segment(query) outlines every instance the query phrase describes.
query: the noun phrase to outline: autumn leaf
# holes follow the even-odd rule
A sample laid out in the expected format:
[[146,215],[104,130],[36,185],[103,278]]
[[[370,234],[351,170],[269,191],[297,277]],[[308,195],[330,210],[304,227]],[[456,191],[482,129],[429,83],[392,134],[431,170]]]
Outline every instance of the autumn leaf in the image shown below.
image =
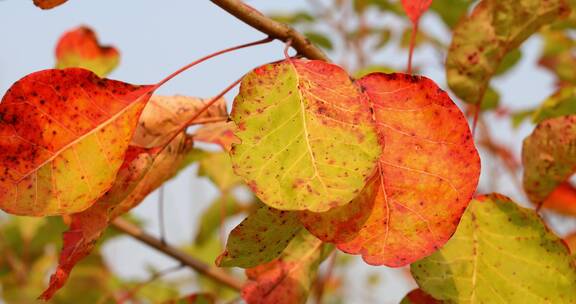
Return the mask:
[[82,211],[89,207],[111,187],[124,159],[124,155],[137,124],[139,116],[151,94],[154,86],[137,86],[117,81],[99,78],[90,71],[76,68],[61,70],[46,70],[30,74],[17,82],[7,91],[0,105],[0,167],[0,208],[9,213],[20,215],[39,216],[70,214]]
[[238,128],[236,134],[242,143],[232,146],[231,155],[235,172],[245,181],[262,201],[273,208],[285,210],[307,210],[319,212],[349,203],[363,187],[366,180],[373,171],[381,149],[377,139],[370,113],[369,104],[358,88],[354,86],[346,72],[339,67],[325,62],[294,59],[287,60],[259,67],[243,78],[239,94],[234,101],[231,117]]
[[483,0],[475,7],[470,16],[462,19],[454,28],[453,37],[447,56],[446,67],[448,84],[454,93],[464,101],[470,103],[477,103],[481,101],[492,77],[507,54],[517,48],[531,35],[544,25],[548,24],[569,13],[569,7],[564,0],[542,1],[538,0],[518,1]]
[[50,9],[60,5],[68,1],[66,0],[33,0],[34,4],[39,7],[43,9]]
[[211,203],[207,209],[203,211],[202,215],[199,217],[198,230],[194,241],[195,245],[201,246],[207,243],[214,235],[214,233],[222,223],[223,214],[227,217],[235,216],[247,208],[238,202],[238,200],[232,195],[223,195]]
[[401,300],[400,304],[439,304],[443,302],[435,299],[431,296],[420,289],[415,289],[411,291]]
[[207,293],[195,293],[186,296],[177,300],[167,301],[162,304],[212,304],[216,303],[216,299],[213,294]]
[[281,255],[282,251],[288,246],[289,242],[296,237],[302,226],[298,220],[297,214],[293,212],[277,210],[266,206],[258,209],[231,231],[227,242],[226,249],[216,260],[216,265],[223,267],[233,267],[231,266],[246,268],[254,267],[271,261]]
[[[553,73],[557,78],[560,84],[576,84],[576,69],[574,68],[576,65],[576,57],[573,53],[573,49],[576,45],[575,41],[571,37],[567,31],[561,31],[553,29],[546,29],[546,28],[540,31],[540,35],[543,39],[543,47],[541,56],[537,64]],[[572,19],[575,13],[573,9],[572,14]]]
[[268,303],[287,304],[305,303],[319,265],[323,259],[327,256],[325,247],[322,242],[302,229],[283,252],[280,257],[268,263],[257,266],[246,270],[246,274],[249,280],[242,290],[242,298],[249,304],[264,304]]
[[413,24],[417,24],[422,14],[429,8],[432,3],[432,0],[402,0],[401,2],[404,9],[406,13],[412,22]]
[[411,265],[411,271],[421,289],[437,299],[461,303],[492,303],[496,301],[504,303],[576,303],[576,265],[563,241],[550,231],[534,210],[519,207],[508,198],[500,195],[493,194],[480,197],[471,202],[453,238],[442,248],[432,255]]
[[111,46],[105,46],[99,45],[97,37],[93,30],[85,26],[81,26],[63,34],[59,40],[56,47],[56,60],[57,58],[56,68],[60,69],[74,67],[84,68],[90,70],[102,78],[107,75],[116,68],[120,60],[120,56],[118,50]]
[[82,212],[71,215],[72,222],[68,231],[63,234],[64,242],[58,267],[51,278],[49,286],[41,296],[42,299],[49,300],[65,283],[73,267],[91,252],[111,221],[117,217],[124,214],[139,204],[147,195],[176,174],[187,153],[192,147],[190,138],[181,133],[163,149],[147,149],[132,147],[128,150],[126,159],[112,188],[90,208]]
[[559,185],[567,180],[576,170],[576,115],[563,116],[545,120],[538,125],[530,136],[524,140],[522,151],[522,162],[524,166],[523,184],[526,192],[531,201],[536,204],[542,203],[554,190]]
[[235,127],[233,122],[219,122],[205,125],[199,128],[193,135],[195,141],[210,143],[220,145],[225,151],[229,152],[232,148],[232,144],[239,144],[240,142],[238,138],[234,135],[234,131]]
[[340,250],[353,254],[360,254],[367,263],[375,265],[386,265],[396,267],[408,264],[430,254],[443,245],[453,234],[462,214],[476,189],[480,171],[480,161],[465,118],[445,92],[438,88],[435,83],[427,78],[398,73],[394,74],[375,73],[357,81],[373,103],[378,131],[385,145],[375,173],[359,196],[348,205],[322,213],[303,212],[300,218],[305,227],[323,241],[335,243]]
[[565,237],[564,240],[565,242],[568,246],[572,254],[576,259],[576,232],[572,232],[572,233]]
[[141,115],[139,126],[136,131],[132,140],[132,145],[148,148],[159,147],[166,145],[174,133],[182,129],[184,125],[207,124],[224,121],[228,118],[225,101],[222,97],[195,118],[194,117],[211,99],[206,100],[194,97],[180,96],[161,96],[153,95]]
[[573,185],[568,182],[563,182],[558,185],[542,203],[542,207],[548,209],[564,214],[569,215],[576,216],[576,189]]

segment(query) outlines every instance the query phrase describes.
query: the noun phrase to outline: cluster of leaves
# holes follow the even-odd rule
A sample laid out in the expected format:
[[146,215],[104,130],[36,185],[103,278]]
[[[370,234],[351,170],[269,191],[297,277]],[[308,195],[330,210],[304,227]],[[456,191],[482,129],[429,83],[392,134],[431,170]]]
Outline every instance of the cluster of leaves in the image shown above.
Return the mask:
[[[290,58],[258,67],[243,77],[229,115],[223,100],[155,96],[154,91],[162,84],[137,86],[103,78],[118,62],[118,51],[98,45],[93,32],[81,27],[64,35],[57,46],[58,69],[35,72],[14,83],[0,103],[0,208],[11,214],[34,216],[63,216],[71,223],[65,233],[58,266],[42,298],[49,299],[63,286],[76,262],[89,255],[111,221],[138,205],[147,195],[192,162],[199,162],[201,174],[210,177],[223,195],[205,214],[192,253],[217,248],[212,241],[224,214],[231,215],[246,211],[249,215],[230,233],[225,249],[216,260],[217,266],[246,268],[247,281],[241,295],[249,303],[304,303],[314,285],[321,263],[335,250],[360,255],[368,265],[409,266],[419,288],[406,296],[404,303],[519,301],[571,303],[576,301],[576,259],[564,241],[552,232],[533,209],[522,208],[500,193],[473,197],[480,173],[480,160],[465,116],[444,91],[429,78],[401,73],[373,73],[354,79],[340,66],[320,61]],[[576,191],[569,180],[576,170],[576,111],[570,72],[562,67],[573,60],[570,39],[566,32],[576,14],[567,1],[481,1],[467,16],[468,3],[461,1],[452,8],[417,0],[400,2],[416,29],[420,15],[431,5],[455,33],[447,51],[446,70],[449,88],[464,102],[480,107],[490,91],[490,80],[519,60],[518,45],[540,30],[550,41],[539,63],[559,76],[559,91],[531,114],[538,125],[523,145],[524,189],[533,203],[574,215]],[[354,7],[360,15],[373,6],[392,11],[399,9],[386,1],[354,1]],[[240,204],[232,189],[245,185],[257,196],[249,204]],[[192,147],[195,140],[221,145],[223,152],[198,151]],[[303,12],[285,20],[291,22],[311,21]],[[203,125],[191,135],[185,131],[190,125]],[[210,296],[196,296],[188,300],[212,300]],[[46,0],[45,9],[58,4]]]

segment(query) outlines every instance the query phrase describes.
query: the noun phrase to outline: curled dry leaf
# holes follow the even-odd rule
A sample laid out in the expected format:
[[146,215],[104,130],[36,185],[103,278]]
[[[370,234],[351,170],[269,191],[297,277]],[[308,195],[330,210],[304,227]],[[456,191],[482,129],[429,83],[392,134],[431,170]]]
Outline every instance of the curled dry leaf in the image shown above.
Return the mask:
[[39,7],[43,9],[50,9],[60,5],[68,1],[66,0],[33,0],[34,4]]
[[240,175],[262,201],[271,207],[284,210],[307,210],[320,212],[349,203],[359,192],[373,171],[381,150],[372,121],[368,102],[341,67],[324,62],[295,59],[289,59],[281,62],[265,65],[254,70],[243,78],[239,94],[234,101],[231,117],[237,126],[236,136],[241,140],[241,144],[233,145],[231,155],[235,172]]
[[465,117],[447,95],[432,81],[426,78],[404,74],[389,74],[375,73],[362,78],[358,82],[373,104],[378,133],[385,145],[375,173],[359,196],[348,205],[336,208],[324,213],[302,212],[300,218],[305,227],[323,241],[335,243],[339,249],[352,254],[361,254],[366,263],[396,267],[408,264],[430,254],[443,245],[453,234],[466,207],[476,189],[480,172],[480,161]]
[[564,242],[550,231],[534,210],[519,207],[507,197],[493,194],[480,197],[471,202],[454,236],[445,246],[432,255],[411,265],[411,271],[421,289],[437,299],[451,302],[466,303],[492,303],[496,301],[504,303],[576,303],[576,264]]
[[566,181],[576,171],[576,115],[563,116],[545,120],[538,125],[530,136],[524,140],[522,152],[522,160],[524,167],[523,183],[525,191],[532,202],[536,204],[540,204],[562,183]]
[[111,46],[104,46],[99,44],[97,37],[93,30],[85,26],[81,26],[63,34],[59,40],[56,47],[56,60],[57,58],[56,68],[63,69],[63,68],[78,67],[90,70],[102,78],[107,75],[116,68],[120,60],[120,56],[118,50]]
[[249,280],[241,291],[242,297],[248,304],[265,304],[269,303],[284,304],[288,304],[305,303],[319,265],[327,256],[327,251],[322,242],[307,232],[306,230],[302,229],[283,252],[280,257],[268,263],[257,266],[246,270],[246,274]]
[[506,54],[515,49],[531,35],[543,26],[551,23],[560,17],[567,16],[570,10],[566,0],[559,0],[543,1],[539,0],[517,1],[483,0],[475,7],[470,16],[462,19],[456,26],[453,33],[453,38],[447,55],[446,66],[448,84],[454,93],[464,101],[470,103],[477,103],[481,101],[492,77],[499,67]]
[[226,246],[226,250],[217,258],[216,265],[222,267],[237,267],[248,268],[267,263],[280,256],[282,252],[288,245],[290,241],[296,237],[302,226],[298,220],[297,214],[293,212],[277,210],[266,206],[258,209],[232,230],[229,236]]
[[111,187],[124,160],[124,156],[137,124],[139,115],[152,93],[154,86],[137,86],[113,80],[102,79],[88,70],[76,68],[61,70],[46,70],[30,74],[17,82],[7,91],[0,104],[0,186],[0,209],[12,214],[35,216],[60,215],[79,212],[89,207]]
[[211,100],[193,97],[181,96],[159,96],[155,95],[151,97],[142,114],[139,122],[139,126],[132,140],[132,145],[148,148],[163,146],[169,141],[171,136],[177,131],[182,129],[183,125],[189,125],[211,123],[226,121],[228,117],[225,100],[222,98],[218,100],[199,116],[195,118],[193,117]]

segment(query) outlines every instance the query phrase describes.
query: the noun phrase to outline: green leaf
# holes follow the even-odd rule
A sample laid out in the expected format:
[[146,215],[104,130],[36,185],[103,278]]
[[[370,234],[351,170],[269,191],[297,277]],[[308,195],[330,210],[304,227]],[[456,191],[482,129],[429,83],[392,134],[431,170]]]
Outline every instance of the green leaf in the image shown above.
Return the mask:
[[315,21],[315,18],[307,12],[305,11],[299,11],[289,14],[273,14],[269,15],[269,17],[276,21],[287,24],[293,25],[305,23],[310,23]]
[[519,48],[517,48],[510,51],[510,52],[505,55],[497,69],[494,74],[495,75],[502,75],[506,73],[517,64],[520,60],[522,56],[522,53]]
[[230,217],[239,214],[244,208],[233,195],[227,194],[229,195],[222,195],[211,204],[202,214],[200,218],[198,230],[195,239],[195,245],[204,245],[210,238],[214,237],[214,233],[222,223],[223,211],[226,217]]
[[458,303],[576,303],[576,265],[563,241],[549,230],[534,210],[519,207],[508,198],[497,194],[480,197],[471,202],[454,236],[442,249],[430,256],[411,265],[411,271],[421,289],[437,299]]
[[201,176],[205,176],[209,178],[221,191],[225,192],[242,183],[242,179],[233,173],[232,164],[229,154],[225,152],[205,152],[205,155],[199,160],[199,169],[198,174]]
[[524,140],[522,152],[522,160],[524,167],[523,185],[528,196],[534,203],[538,204],[545,200],[552,191],[561,183],[569,178],[576,171],[576,115],[563,116],[545,120],[538,125],[531,135]]
[[485,95],[484,94],[483,100],[481,106],[481,110],[484,111],[491,110],[497,108],[499,104],[500,100],[500,94],[492,87],[488,87],[488,88]]
[[304,34],[312,43],[317,45],[328,50],[333,50],[334,47],[332,42],[328,36],[322,33],[309,31],[304,33]]
[[290,59],[284,61],[259,67],[244,77],[239,93],[234,102],[231,117],[237,126],[236,136],[241,140],[241,144],[232,145],[231,155],[235,173],[241,176],[246,183],[263,202],[272,207],[284,210],[306,210],[320,212],[349,203],[363,187],[367,178],[372,173],[382,149],[377,138],[368,100],[352,82],[346,72],[340,67],[321,61]]
[[471,4],[474,3],[474,0],[445,0],[441,1],[433,1],[431,5],[430,9],[438,14],[443,21],[449,28],[453,28],[460,19],[465,16],[468,9]]
[[217,265],[223,267],[237,267],[248,268],[269,262],[280,255],[289,243],[302,228],[299,221],[296,213],[278,210],[268,207],[260,207],[255,213],[250,215],[231,232],[226,246],[226,250],[220,255],[216,261]]
[[561,88],[554,94],[544,101],[540,107],[532,114],[533,122],[535,123],[539,123],[546,119],[558,117],[567,115],[576,114],[576,87],[571,86]]
[[512,1],[492,0],[483,0],[475,8],[470,16],[461,20],[454,30],[452,42],[447,56],[446,67],[448,84],[454,93],[467,103],[478,103],[482,98],[491,78],[496,72],[506,55],[513,50],[518,48],[526,39],[544,25],[549,24],[568,13],[569,9],[565,1],[561,0],[542,1],[538,0]]
[[576,44],[567,31],[563,31],[548,29],[540,31],[542,37],[544,40],[544,45],[541,56],[538,62],[539,65],[554,73],[560,82],[567,82],[571,84],[576,84],[576,58],[573,53],[573,50]]

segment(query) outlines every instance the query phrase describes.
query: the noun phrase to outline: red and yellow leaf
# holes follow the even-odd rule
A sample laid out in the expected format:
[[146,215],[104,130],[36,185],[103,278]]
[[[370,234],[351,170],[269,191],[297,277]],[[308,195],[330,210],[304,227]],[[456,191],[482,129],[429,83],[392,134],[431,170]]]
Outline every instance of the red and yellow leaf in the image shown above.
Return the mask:
[[408,264],[430,254],[445,243],[453,234],[464,211],[476,189],[480,171],[480,161],[467,123],[463,115],[445,92],[429,79],[405,74],[388,74],[376,73],[362,78],[358,82],[373,103],[378,132],[385,144],[376,174],[372,177],[360,195],[348,205],[323,213],[301,212],[301,220],[306,228],[323,241],[335,243],[339,249],[352,254],[361,254],[366,263],[396,267]]
[[564,214],[569,215],[576,216],[576,189],[573,185],[568,182],[563,182],[555,188],[549,196],[543,201],[542,207]]
[[412,23],[417,24],[421,16],[430,6],[432,4],[432,0],[402,0],[402,5],[406,13],[412,22]]
[[231,117],[238,127],[236,134],[242,143],[232,146],[231,155],[235,172],[240,175],[262,201],[273,208],[285,210],[309,210],[319,212],[326,211],[331,208],[348,204],[363,187],[367,178],[372,174],[381,150],[372,120],[368,102],[358,88],[354,86],[346,72],[338,66],[320,61],[291,59],[259,67],[243,78],[239,94],[234,101]]
[[123,162],[125,153],[138,122],[138,118],[150,96],[154,86],[137,86],[117,81],[99,78],[90,71],[77,68],[63,70],[45,70],[28,75],[14,84],[4,96],[0,105],[0,190],[0,208],[9,213],[20,215],[39,216],[71,214],[87,209],[113,185],[117,173]]
[[90,70],[102,78],[107,75],[119,65],[120,57],[118,50],[111,46],[103,46],[99,44],[97,37],[93,30],[85,26],[81,26],[65,33],[60,39],[56,47],[56,60],[57,58],[56,68],[63,69],[63,68],[78,67]]
[[39,7],[43,9],[50,9],[60,5],[68,1],[66,0],[33,0],[34,4]]
[[216,123],[205,125],[198,129],[194,134],[194,140],[197,141],[209,143],[216,144],[222,147],[225,151],[229,152],[231,149],[233,144],[239,144],[240,142],[238,138],[234,134],[234,129],[235,127],[233,122],[220,122]]
[[326,256],[322,242],[310,234],[305,230],[301,230],[289,244],[280,257],[268,263],[257,266],[246,270],[246,274],[249,280],[242,290],[242,298],[249,304],[265,304],[269,303],[282,304],[290,304],[305,303],[319,265]]

